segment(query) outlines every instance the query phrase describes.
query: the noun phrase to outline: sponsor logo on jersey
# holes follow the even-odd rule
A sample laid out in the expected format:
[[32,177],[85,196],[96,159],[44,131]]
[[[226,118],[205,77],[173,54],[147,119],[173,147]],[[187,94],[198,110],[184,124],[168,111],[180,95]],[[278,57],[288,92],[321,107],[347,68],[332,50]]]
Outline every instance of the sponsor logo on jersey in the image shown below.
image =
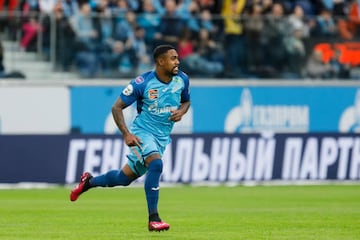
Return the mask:
[[140,84],[144,82],[144,78],[141,76],[140,76],[136,78],[135,81],[136,84]]
[[130,83],[123,91],[122,93],[126,96],[130,96],[133,92],[133,87]]
[[149,92],[149,99],[157,99],[158,97],[158,90],[156,89],[150,89]]

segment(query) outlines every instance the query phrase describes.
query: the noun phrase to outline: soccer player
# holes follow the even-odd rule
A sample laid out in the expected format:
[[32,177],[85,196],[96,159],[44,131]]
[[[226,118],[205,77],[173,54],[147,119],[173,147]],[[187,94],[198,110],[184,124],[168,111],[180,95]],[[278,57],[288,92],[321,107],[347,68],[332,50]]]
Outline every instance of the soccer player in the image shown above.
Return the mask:
[[[70,198],[71,201],[76,201],[81,194],[91,188],[100,186],[102,187],[127,186],[136,179],[146,173],[144,186],[148,209],[149,218],[148,227],[149,231],[160,231],[169,229],[170,225],[162,221],[159,215],[158,209],[159,189],[159,183],[163,168],[162,156],[166,146],[170,141],[170,134],[173,127],[174,123],[180,121],[189,108],[190,104],[189,77],[183,72],[179,70],[179,60],[177,51],[172,45],[159,45],[153,52],[153,56],[155,63],[155,70],[150,71],[143,74],[132,80],[128,86],[123,90],[115,102],[112,108],[113,117],[118,127],[122,134],[124,141],[130,148],[130,153],[128,156],[128,161],[121,170],[112,170],[102,175],[94,177],[88,172],[83,173],[80,179],[80,183],[71,191]],[[126,126],[123,113],[123,109],[130,105],[136,101],[138,114],[130,128]]]

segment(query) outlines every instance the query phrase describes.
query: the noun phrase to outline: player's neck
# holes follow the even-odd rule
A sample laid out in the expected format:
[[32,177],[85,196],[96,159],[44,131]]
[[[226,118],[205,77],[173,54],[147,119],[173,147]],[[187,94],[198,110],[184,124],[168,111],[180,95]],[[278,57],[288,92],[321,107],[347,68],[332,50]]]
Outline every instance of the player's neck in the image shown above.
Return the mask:
[[165,83],[167,83],[171,82],[173,76],[171,75],[169,75],[159,71],[156,71],[156,74],[159,80]]

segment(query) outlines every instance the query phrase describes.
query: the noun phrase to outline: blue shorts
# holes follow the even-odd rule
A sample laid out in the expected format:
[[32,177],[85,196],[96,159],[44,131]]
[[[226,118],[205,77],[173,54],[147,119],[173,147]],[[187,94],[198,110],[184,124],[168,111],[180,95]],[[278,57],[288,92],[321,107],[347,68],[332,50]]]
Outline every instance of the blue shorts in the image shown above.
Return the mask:
[[160,141],[151,134],[147,132],[138,129],[132,131],[132,135],[133,134],[140,138],[142,142],[141,145],[141,149],[136,146],[130,147],[130,153],[131,154],[127,155],[128,159],[128,164],[132,171],[140,177],[146,173],[147,169],[145,165],[145,159],[150,155],[158,153],[162,157],[164,151],[169,141],[168,139],[165,141]]

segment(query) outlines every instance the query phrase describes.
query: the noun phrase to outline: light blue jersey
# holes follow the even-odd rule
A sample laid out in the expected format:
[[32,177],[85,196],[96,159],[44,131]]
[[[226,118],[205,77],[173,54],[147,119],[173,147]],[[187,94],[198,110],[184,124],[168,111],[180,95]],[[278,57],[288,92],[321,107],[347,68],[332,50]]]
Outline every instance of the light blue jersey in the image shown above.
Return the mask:
[[136,101],[138,114],[130,127],[131,132],[142,140],[142,150],[136,147],[132,147],[132,152],[128,157],[130,161],[129,165],[139,176],[145,173],[146,169],[144,165],[143,159],[149,155],[157,152],[162,156],[166,146],[170,141],[170,134],[173,128],[174,122],[169,120],[171,114],[171,110],[178,110],[181,104],[190,100],[189,83],[189,79],[187,75],[181,71],[171,79],[173,80],[168,83],[164,83],[157,78],[155,71],[149,71],[134,79],[130,83],[121,93],[120,97],[125,104],[129,106]]

